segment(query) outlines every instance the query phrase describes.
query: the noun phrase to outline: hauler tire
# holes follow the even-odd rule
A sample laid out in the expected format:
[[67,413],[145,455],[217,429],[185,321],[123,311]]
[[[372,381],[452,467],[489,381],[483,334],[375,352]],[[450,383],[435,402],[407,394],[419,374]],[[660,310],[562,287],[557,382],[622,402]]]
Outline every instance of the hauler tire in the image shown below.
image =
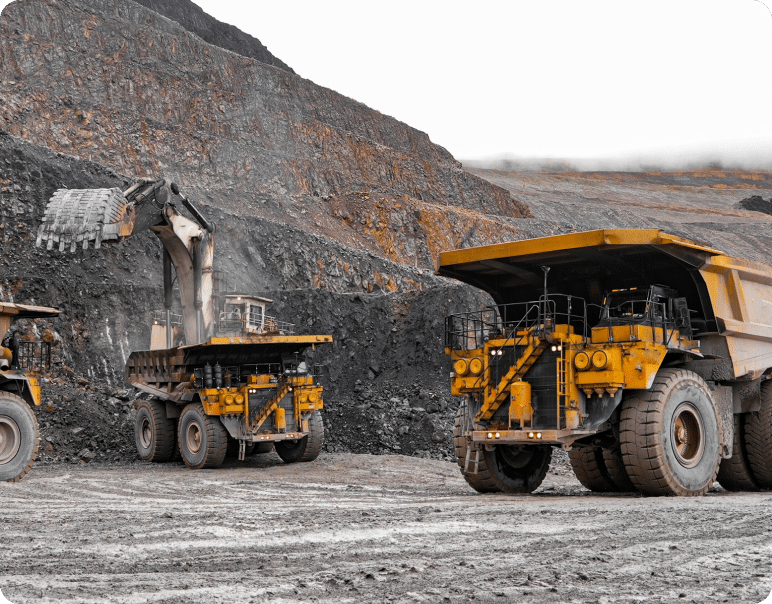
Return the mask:
[[[520,447],[505,445],[497,445],[488,451],[483,444],[474,445],[463,434],[472,429],[473,424],[467,401],[463,401],[457,411],[454,427],[454,442],[457,462],[466,481],[472,488],[481,493],[497,492],[514,493],[530,493],[540,485],[546,475],[551,458],[552,450],[550,446],[537,445]],[[474,446],[472,452],[477,458],[476,473],[474,464],[466,465],[467,450]]]
[[457,411],[454,426],[454,446],[458,465],[464,478],[473,489],[480,493],[501,492],[500,486],[487,466],[480,449],[480,458],[476,473],[465,471],[467,451],[472,444],[465,435],[467,431],[472,429],[472,420],[469,410],[468,400],[463,400]]
[[[226,451],[226,458],[233,458],[237,459],[239,455],[240,444],[239,440],[229,436]],[[255,452],[256,444],[252,442],[247,442],[245,445],[245,457],[252,455]]]
[[758,491],[760,488],[750,465],[747,453],[744,421],[745,415],[734,415],[734,435],[732,447],[732,455],[729,459],[721,459],[717,480],[727,491]]
[[598,446],[580,446],[574,445],[569,452],[569,459],[576,477],[585,488],[595,492],[618,492],[617,486],[609,474],[604,457],[604,450]]
[[303,462],[307,462],[315,460],[321,452],[324,440],[324,427],[322,417],[320,411],[314,411],[309,418],[309,431],[308,435],[300,439],[292,441],[276,441],[274,445],[277,453],[282,460],[286,463]]
[[620,446],[611,448],[604,448],[603,451],[604,462],[608,475],[614,484],[617,492],[633,492],[638,491],[629,477],[622,458]]
[[138,405],[135,423],[135,443],[138,455],[143,461],[162,462],[168,462],[173,458],[175,451],[175,418],[167,418],[165,402],[155,399],[143,401]]
[[681,369],[662,369],[657,375],[651,388],[645,391],[635,391],[623,400],[620,418],[620,437],[622,458],[629,477],[636,488],[642,492],[655,495],[700,496],[708,491],[716,479],[720,458],[719,452],[718,415],[707,385],[696,373]]
[[745,415],[744,425],[745,446],[751,471],[760,487],[766,489],[772,488],[772,382],[766,381],[761,386],[761,399],[759,411]]
[[178,440],[180,453],[185,464],[192,469],[211,468],[220,466],[224,461],[227,449],[228,435],[227,431],[217,416],[207,416],[201,403],[191,403],[184,408],[179,418],[178,427]]
[[506,493],[530,493],[540,486],[546,475],[551,459],[552,447],[548,445],[531,445],[519,446],[497,445],[491,450],[483,449],[483,454],[486,464],[495,480],[499,486],[499,490]]
[[39,444],[39,433],[37,421],[29,405],[20,397],[7,392],[0,391],[0,481],[16,482],[25,476],[33,465],[36,458]]

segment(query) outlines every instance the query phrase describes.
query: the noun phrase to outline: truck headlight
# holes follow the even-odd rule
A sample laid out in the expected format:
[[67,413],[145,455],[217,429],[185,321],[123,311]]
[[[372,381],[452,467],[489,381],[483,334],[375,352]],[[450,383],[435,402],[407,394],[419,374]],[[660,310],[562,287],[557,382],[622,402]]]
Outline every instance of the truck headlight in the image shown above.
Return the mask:
[[592,358],[592,364],[594,368],[598,369],[602,369],[606,366],[608,362],[608,358],[606,354],[603,350],[598,350],[593,353]]
[[457,376],[462,376],[466,374],[469,368],[468,363],[463,359],[458,359],[454,364],[454,370]]
[[585,352],[581,351],[576,354],[574,358],[574,363],[575,367],[579,370],[584,370],[588,368],[590,364],[590,359],[589,355]]
[[482,371],[483,367],[483,363],[481,359],[477,358],[473,358],[469,363],[469,371],[475,375],[479,375]]

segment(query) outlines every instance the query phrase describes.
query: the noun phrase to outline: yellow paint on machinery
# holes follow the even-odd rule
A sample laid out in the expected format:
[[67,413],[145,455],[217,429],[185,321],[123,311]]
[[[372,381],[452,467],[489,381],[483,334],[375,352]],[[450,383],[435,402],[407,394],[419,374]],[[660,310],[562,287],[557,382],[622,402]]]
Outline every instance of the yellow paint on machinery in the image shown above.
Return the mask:
[[[37,422],[29,407],[41,405],[41,389],[38,377],[51,367],[51,342],[20,340],[16,337],[11,337],[8,347],[0,346],[0,481],[17,481],[27,474],[35,460],[40,439]],[[15,319],[53,318],[59,315],[59,309],[0,301],[0,338],[4,337]]]
[[[714,357],[717,338],[726,343],[732,374],[728,379],[755,380],[772,368],[772,267],[727,256],[711,247],[651,229],[607,229],[442,252],[437,274],[465,281],[490,293],[497,306],[457,316],[459,324],[448,324],[446,350],[452,359],[451,388],[454,396],[467,396],[474,411],[472,439],[488,442],[491,429],[494,441],[518,443],[537,440],[526,435],[535,428],[534,417],[541,421],[539,442],[566,446],[598,428],[586,429],[590,401],[618,401],[619,392],[650,389],[668,355],[697,359],[705,358],[703,347],[710,346],[709,356]],[[588,311],[561,321],[561,313],[571,315],[571,304],[585,303],[585,297],[602,309],[606,292],[615,299],[630,299],[630,308],[598,311],[621,314],[586,326]],[[657,297],[638,286],[627,290],[623,284],[648,273],[650,286],[663,282],[662,291],[684,290],[677,295]],[[564,312],[552,303],[552,292],[567,291]],[[517,304],[541,321],[506,314]],[[693,337],[689,313],[699,327],[700,337]],[[659,303],[669,322],[657,319]],[[537,397],[534,379],[543,383]],[[537,380],[532,368],[540,367]],[[550,293],[545,303],[545,283]]]

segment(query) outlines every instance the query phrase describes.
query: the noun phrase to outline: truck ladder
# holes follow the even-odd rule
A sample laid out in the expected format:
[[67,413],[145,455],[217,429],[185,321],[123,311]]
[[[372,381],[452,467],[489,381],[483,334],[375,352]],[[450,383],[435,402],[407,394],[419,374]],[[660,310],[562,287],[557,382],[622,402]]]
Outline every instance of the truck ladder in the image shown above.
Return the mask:
[[[481,447],[469,441],[466,452],[464,468],[464,473],[471,474],[477,474],[479,471],[479,466],[481,462]],[[474,451],[474,456],[471,455]]]
[[[515,381],[523,377],[533,365],[546,347],[547,344],[536,337],[532,336],[522,355],[502,378],[496,387],[487,386],[485,396],[485,401],[475,418],[475,423],[490,419],[506,398],[509,393],[509,386]],[[490,367],[486,371],[490,376]]]
[[256,415],[250,427],[250,431],[254,434],[259,430],[261,426],[267,419],[278,407],[281,401],[292,389],[291,385],[285,382],[278,385],[276,394],[270,399]]
[[565,417],[561,415],[562,411],[568,406],[567,368],[566,370],[566,347],[561,345],[561,351],[556,363],[557,403],[557,422],[556,426],[558,430],[566,427],[560,423]]

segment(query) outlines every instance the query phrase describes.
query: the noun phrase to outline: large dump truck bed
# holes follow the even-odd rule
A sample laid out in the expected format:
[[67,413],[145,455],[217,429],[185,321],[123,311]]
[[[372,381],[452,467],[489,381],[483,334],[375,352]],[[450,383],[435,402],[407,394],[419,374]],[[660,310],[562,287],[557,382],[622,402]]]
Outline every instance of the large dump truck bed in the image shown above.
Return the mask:
[[708,355],[725,348],[731,360],[734,377],[756,378],[772,366],[772,267],[729,256],[710,247],[653,229],[604,229],[444,252],[440,256],[438,275],[451,277],[479,288],[489,293],[498,305],[537,299],[543,292],[544,275],[542,267],[549,266],[548,290],[579,296],[591,303],[600,305],[606,292],[614,288],[659,284],[674,288],[687,298],[704,352]]

